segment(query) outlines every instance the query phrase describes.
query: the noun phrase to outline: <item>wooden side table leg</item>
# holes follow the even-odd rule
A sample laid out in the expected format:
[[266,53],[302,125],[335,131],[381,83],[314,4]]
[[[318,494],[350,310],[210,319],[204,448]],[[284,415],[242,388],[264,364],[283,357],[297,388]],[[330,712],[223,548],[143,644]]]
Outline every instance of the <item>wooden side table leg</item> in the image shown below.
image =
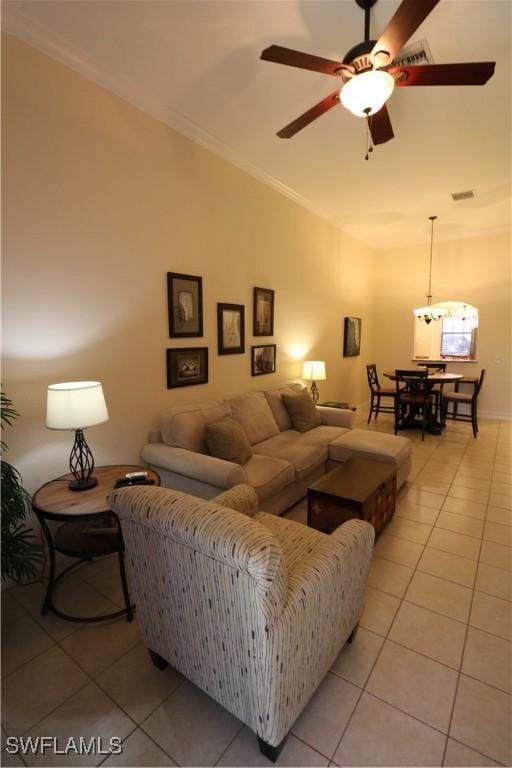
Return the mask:
[[131,604],[126,575],[124,560],[124,547],[121,539],[118,554],[121,580],[124,599],[127,618],[127,621],[132,621],[133,617],[132,605]]
[[55,582],[55,550],[51,533],[44,519],[35,513],[37,516],[47,543],[50,559],[50,568],[46,593],[41,613],[45,615],[52,606],[52,593]]

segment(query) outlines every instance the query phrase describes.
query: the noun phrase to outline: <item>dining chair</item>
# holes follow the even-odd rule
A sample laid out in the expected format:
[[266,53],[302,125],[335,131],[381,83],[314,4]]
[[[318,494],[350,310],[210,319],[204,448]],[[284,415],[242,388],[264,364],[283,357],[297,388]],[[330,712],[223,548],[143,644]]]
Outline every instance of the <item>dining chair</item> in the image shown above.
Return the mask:
[[[442,398],[441,411],[441,418],[443,426],[445,426],[447,417],[453,420],[465,421],[472,423],[474,437],[476,438],[478,433],[477,408],[477,404],[478,396],[482,386],[485,375],[486,369],[482,369],[478,379],[462,379],[456,383],[455,390],[444,394]],[[473,392],[459,392],[459,385],[462,383],[473,384]],[[458,412],[458,406],[462,404],[470,405],[470,413],[462,413]],[[448,410],[451,404],[451,411]]]
[[[428,370],[395,369],[395,423],[394,428],[396,436],[400,428],[403,428],[404,421],[414,424],[416,413],[421,412],[422,441],[424,441],[425,428],[431,422],[433,398],[428,380]],[[409,417],[406,416],[409,411]]]
[[[444,383],[436,383],[429,388],[435,399],[435,418],[440,417],[440,410],[443,391]],[[426,368],[429,374],[442,373],[446,372],[447,362],[422,362],[417,365]]]
[[[370,422],[372,413],[375,413],[375,421],[379,412],[395,413],[395,390],[392,388],[384,388],[380,385],[377,372],[376,364],[366,364],[368,382],[371,394],[371,402],[368,423]],[[381,398],[385,397],[393,399],[393,405],[381,405]]]

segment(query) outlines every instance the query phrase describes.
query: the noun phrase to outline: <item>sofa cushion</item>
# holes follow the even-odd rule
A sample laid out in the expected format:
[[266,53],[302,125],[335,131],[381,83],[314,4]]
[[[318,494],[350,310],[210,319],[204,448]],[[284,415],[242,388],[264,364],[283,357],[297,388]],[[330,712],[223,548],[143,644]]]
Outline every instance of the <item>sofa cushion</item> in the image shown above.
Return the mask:
[[230,415],[229,407],[225,401],[213,401],[207,403],[173,407],[161,415],[161,430],[162,440],[167,446],[182,448],[201,453],[207,453],[204,437],[205,425]]
[[263,392],[251,392],[227,400],[231,411],[231,415],[241,424],[248,438],[250,444],[252,445],[279,433],[278,427],[266,398]]
[[212,456],[244,465],[252,455],[252,450],[246,435],[241,425],[231,417],[229,416],[205,425],[205,441],[208,451]]
[[244,469],[247,475],[247,482],[255,489],[260,503],[273,496],[295,480],[294,468],[290,462],[281,459],[260,455],[254,454],[244,466]]
[[347,432],[329,445],[329,458],[335,461],[342,462],[353,456],[382,462],[392,463],[399,467],[407,460],[411,451],[411,444],[408,438],[371,431],[355,429]]
[[264,394],[280,431],[291,429],[293,425],[287,410],[282,399],[282,395],[285,394],[292,395],[295,391],[289,386],[284,386],[264,391]]
[[[268,456],[288,461],[293,465],[296,480],[300,480],[321,465],[326,462],[328,455],[328,440],[318,435],[317,439],[311,435],[309,440],[305,439],[306,434],[299,433],[294,430],[287,430],[252,447],[254,455]],[[319,427],[315,429],[330,430],[337,428]],[[340,432],[336,431],[338,437]]]
[[300,432],[305,432],[317,426],[321,425],[321,418],[307,392],[303,391],[289,395],[287,394],[282,394],[282,399],[295,429]]

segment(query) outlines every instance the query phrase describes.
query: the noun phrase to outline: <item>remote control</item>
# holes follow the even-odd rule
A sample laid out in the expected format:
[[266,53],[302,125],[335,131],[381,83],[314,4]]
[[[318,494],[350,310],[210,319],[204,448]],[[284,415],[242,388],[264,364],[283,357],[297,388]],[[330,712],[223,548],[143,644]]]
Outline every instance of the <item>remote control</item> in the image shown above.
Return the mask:
[[126,478],[132,481],[134,480],[138,480],[147,479],[148,476],[146,471],[137,471],[133,472],[130,472],[125,474]]

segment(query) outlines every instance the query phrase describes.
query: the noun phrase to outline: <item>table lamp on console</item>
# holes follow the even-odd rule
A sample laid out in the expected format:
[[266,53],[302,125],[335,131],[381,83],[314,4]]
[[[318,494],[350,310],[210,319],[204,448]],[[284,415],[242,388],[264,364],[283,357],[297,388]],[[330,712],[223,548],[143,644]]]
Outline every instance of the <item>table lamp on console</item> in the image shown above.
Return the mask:
[[101,383],[92,381],[82,381],[53,384],[48,386],[47,397],[47,409],[46,426],[50,429],[75,431],[75,440],[70,456],[69,464],[71,473],[75,479],[70,482],[69,489],[73,491],[83,491],[95,487],[99,481],[92,475],[94,468],[94,458],[84,436],[84,428],[105,422],[109,418]]
[[304,361],[302,369],[302,377],[304,380],[311,381],[310,393],[314,404],[316,405],[319,395],[318,388],[316,382],[321,381],[326,379],[326,367],[324,361]]

